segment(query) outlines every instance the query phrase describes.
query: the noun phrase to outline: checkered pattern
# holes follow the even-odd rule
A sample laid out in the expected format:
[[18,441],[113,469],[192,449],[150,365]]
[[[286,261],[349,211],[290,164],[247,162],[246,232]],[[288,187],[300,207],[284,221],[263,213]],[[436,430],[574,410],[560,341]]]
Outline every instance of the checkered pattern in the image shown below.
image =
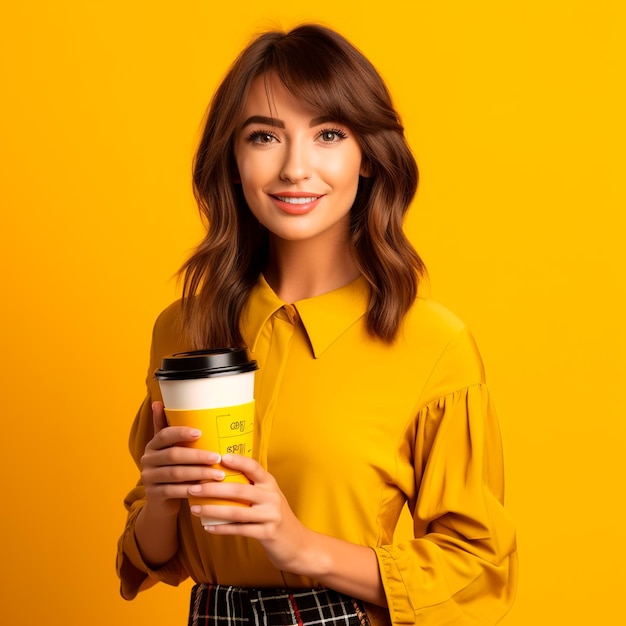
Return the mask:
[[361,603],[335,591],[324,589],[284,590],[278,589],[247,589],[228,586],[198,584],[193,586],[188,626],[369,626],[369,621]]

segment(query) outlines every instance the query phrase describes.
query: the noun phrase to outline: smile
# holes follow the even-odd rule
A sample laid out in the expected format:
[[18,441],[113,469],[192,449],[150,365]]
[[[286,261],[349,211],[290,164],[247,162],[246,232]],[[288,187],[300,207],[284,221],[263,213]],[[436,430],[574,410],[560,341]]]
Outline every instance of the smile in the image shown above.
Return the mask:
[[324,195],[310,195],[290,194],[286,195],[280,194],[270,196],[278,209],[284,213],[290,215],[299,216],[307,214],[314,210],[323,200]]
[[296,197],[291,197],[276,195],[278,196],[274,196],[281,201],[289,204],[298,205],[302,205],[311,203],[318,199],[320,196]]

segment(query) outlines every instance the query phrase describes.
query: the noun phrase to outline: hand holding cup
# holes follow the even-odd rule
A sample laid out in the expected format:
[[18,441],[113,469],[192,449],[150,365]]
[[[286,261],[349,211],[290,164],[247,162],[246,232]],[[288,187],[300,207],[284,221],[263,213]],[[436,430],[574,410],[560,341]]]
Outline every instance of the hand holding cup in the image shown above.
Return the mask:
[[[208,450],[220,454],[232,453],[251,457],[253,452],[254,416],[254,371],[258,368],[256,362],[248,360],[245,349],[224,349],[177,353],[163,358],[161,368],[156,370],[155,377],[159,382],[164,401],[167,420],[170,426],[185,427],[200,431],[202,435],[194,440],[183,442],[178,445],[204,451]],[[214,462],[211,467],[224,473],[224,482],[250,483],[248,479],[242,472],[226,468]],[[214,501],[189,496],[190,504],[225,504],[234,505],[233,501]],[[202,525],[228,523],[223,520],[212,518],[201,518]],[[248,503],[237,503],[244,506]]]

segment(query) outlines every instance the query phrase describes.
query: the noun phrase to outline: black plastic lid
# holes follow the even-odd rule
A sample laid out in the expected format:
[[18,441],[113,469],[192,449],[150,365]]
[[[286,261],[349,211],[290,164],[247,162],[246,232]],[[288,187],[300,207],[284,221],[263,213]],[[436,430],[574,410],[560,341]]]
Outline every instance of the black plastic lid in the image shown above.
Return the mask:
[[206,378],[223,375],[229,375],[253,371],[258,369],[257,361],[249,360],[246,350],[242,348],[219,348],[219,349],[182,352],[167,356],[162,359],[161,368],[155,369],[154,376],[156,380],[183,380],[199,378]]

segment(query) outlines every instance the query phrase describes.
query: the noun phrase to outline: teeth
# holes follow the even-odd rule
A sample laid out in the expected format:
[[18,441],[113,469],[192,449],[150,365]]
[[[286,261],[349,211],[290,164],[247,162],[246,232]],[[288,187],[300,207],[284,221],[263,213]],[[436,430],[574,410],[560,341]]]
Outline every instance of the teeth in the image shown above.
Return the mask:
[[319,196],[307,197],[293,197],[277,196],[278,199],[286,203],[297,205],[301,205],[310,203],[316,200]]

